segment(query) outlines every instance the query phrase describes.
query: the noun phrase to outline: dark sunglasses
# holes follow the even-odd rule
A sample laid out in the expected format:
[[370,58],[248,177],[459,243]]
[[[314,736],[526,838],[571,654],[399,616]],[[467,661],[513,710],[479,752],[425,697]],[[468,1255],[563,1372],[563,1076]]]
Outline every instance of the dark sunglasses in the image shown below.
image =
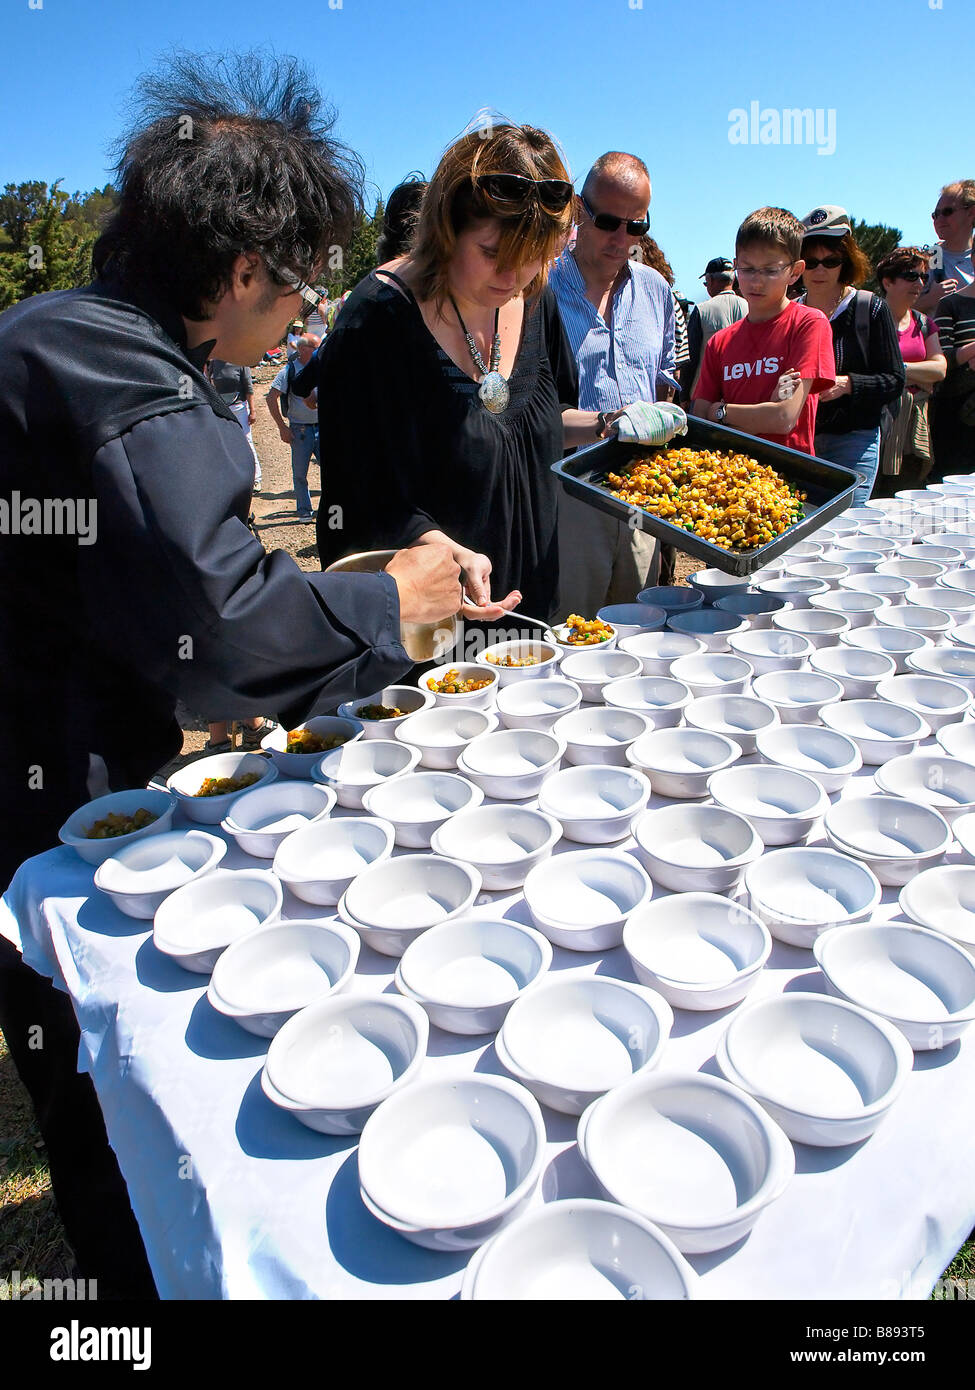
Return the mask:
[[896,272],[895,278],[911,282],[924,281],[927,277],[926,272],[915,270]]
[[615,232],[625,220],[627,234],[636,237],[641,237],[648,232],[650,224],[649,215],[645,220],[635,221],[626,220],[620,217],[604,213],[594,213],[585,198],[581,194],[579,199],[597,230],[608,232]]
[[954,214],[958,209],[954,206],[950,206],[948,207],[939,207],[935,209],[931,215],[933,219],[950,216]]
[[476,186],[481,193],[494,202],[512,211],[524,211],[532,200],[537,199],[545,210],[551,212],[561,212],[567,207],[573,194],[572,184],[567,181],[555,179],[534,180],[527,177],[510,174],[487,174],[476,178]]
[[832,269],[840,267],[843,263],[843,257],[836,255],[832,255],[820,258],[812,257],[804,257],[805,269],[814,269],[820,267]]

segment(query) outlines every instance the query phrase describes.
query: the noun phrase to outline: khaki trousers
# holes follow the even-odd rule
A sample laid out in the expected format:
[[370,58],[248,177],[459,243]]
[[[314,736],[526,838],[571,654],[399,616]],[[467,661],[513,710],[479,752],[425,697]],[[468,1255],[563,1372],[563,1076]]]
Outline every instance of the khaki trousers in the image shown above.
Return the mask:
[[562,620],[572,612],[591,620],[599,609],[609,604],[633,602],[640,590],[656,583],[659,566],[659,546],[655,539],[562,492],[559,498],[558,532],[559,536],[560,590],[557,619]]

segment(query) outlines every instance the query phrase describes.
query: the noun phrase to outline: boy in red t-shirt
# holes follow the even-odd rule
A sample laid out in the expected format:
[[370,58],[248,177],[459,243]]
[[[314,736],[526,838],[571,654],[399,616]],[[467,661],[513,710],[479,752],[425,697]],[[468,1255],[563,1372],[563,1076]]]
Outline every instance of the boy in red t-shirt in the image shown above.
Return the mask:
[[765,207],[747,216],[737,232],[735,268],[748,309],[747,317],[717,332],[708,342],[693,394],[693,414],[812,455],[818,393],[834,385],[835,369],[831,327],[824,314],[787,298],[787,290],[801,275],[805,265],[800,256],[805,228],[785,209]]

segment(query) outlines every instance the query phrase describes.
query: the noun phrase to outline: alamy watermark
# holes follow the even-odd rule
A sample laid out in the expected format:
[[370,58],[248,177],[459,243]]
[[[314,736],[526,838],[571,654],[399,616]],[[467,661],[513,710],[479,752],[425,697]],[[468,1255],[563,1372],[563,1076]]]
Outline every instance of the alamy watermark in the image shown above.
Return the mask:
[[97,1280],[68,1278],[60,1279],[39,1279],[30,1275],[23,1277],[20,1270],[13,1270],[8,1278],[0,1275],[0,1301],[22,1301],[33,1300],[56,1301],[93,1301],[97,1299]]
[[15,489],[8,498],[0,497],[0,536],[37,535],[76,535],[79,546],[93,545],[97,538],[97,500],[93,498],[37,498],[25,497]]
[[728,142],[739,145],[797,145],[816,146],[818,155],[833,155],[836,149],[837,112],[835,108],[762,108],[758,100],[752,100],[747,108],[735,108],[728,112]]

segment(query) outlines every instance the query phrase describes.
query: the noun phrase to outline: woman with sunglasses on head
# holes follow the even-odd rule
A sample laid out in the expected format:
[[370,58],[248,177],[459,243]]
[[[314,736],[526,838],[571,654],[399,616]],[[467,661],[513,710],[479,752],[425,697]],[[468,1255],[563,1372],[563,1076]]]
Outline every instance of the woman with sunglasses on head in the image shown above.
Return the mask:
[[946,474],[974,472],[975,468],[975,280],[959,290],[945,296],[939,301],[935,320],[947,365],[945,380],[935,395],[931,410],[932,449],[935,461],[931,481],[940,481]]
[[882,445],[882,475],[876,489],[877,495],[891,495],[895,490],[921,487],[932,467],[932,457],[928,433],[928,404],[932,389],[945,378],[947,365],[934,321],[916,307],[928,274],[929,254],[919,246],[897,247],[877,263],[876,276],[894,321],[906,374],[906,387],[892,432]]
[[357,286],[318,360],[320,430],[329,465],[326,493],[318,515],[318,544],[323,567],[348,553],[445,539],[466,576],[465,617],[494,620],[517,605],[547,620],[557,597],[556,479],[550,469],[568,447],[595,441],[615,417],[577,409],[576,367],[545,275],[563,248],[572,225],[572,184],[551,137],[533,127],[501,124],[464,134],[444,155],[425,193],[411,252],[379,268]]
[[975,226],[975,180],[967,179],[943,186],[931,217],[938,240],[923,292],[915,307],[930,315],[934,315],[941,299],[946,295],[962,289],[975,280],[973,265],[973,230]]
[[856,471],[859,480],[853,496],[853,505],[865,505],[871,494],[879,467],[881,417],[885,406],[897,400],[905,388],[905,371],[892,315],[882,298],[856,288],[870,275],[870,264],[854,239],[845,209],[835,206],[820,206],[801,220],[807,231],[802,243],[804,303],[823,312],[831,323],[837,376],[834,386],[821,393],[816,423],[815,455]]

